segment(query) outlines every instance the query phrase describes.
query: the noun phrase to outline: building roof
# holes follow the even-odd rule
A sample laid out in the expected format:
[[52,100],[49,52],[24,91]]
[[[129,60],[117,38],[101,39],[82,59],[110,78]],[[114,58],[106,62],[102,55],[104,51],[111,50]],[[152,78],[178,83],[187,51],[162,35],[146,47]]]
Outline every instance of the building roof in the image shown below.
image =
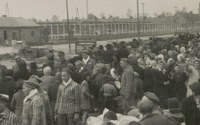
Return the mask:
[[[100,23],[129,23],[129,22],[133,23],[137,23],[137,19],[135,18],[132,19],[128,18],[122,18],[114,19],[116,18],[110,19],[100,19],[100,18],[95,20],[89,19],[90,20],[86,19],[77,19],[79,20],[71,19],[69,20],[70,24],[76,24],[76,23],[81,24],[85,24]],[[61,24],[66,23],[68,22],[64,19],[65,20],[55,22],[51,21],[48,21],[45,22],[43,21],[37,23],[43,25],[46,24]],[[149,23],[149,21],[142,21],[142,20],[139,22],[144,22]]]
[[27,20],[20,17],[0,17],[0,27],[40,27],[40,25],[33,22]]

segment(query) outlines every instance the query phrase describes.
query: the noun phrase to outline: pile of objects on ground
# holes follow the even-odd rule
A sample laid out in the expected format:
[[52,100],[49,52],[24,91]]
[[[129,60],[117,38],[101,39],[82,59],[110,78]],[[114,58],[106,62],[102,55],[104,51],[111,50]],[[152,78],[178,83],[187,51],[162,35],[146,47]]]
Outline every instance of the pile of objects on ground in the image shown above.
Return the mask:
[[134,122],[138,122],[141,117],[140,114],[138,110],[135,110],[129,113],[131,114],[127,115],[118,114],[112,111],[110,111],[107,109],[106,109],[102,112],[104,113],[96,117],[94,116],[90,116],[87,120],[87,125],[107,125],[108,123],[108,122],[112,125],[112,124],[117,125],[129,125],[130,123],[131,122],[136,121]]

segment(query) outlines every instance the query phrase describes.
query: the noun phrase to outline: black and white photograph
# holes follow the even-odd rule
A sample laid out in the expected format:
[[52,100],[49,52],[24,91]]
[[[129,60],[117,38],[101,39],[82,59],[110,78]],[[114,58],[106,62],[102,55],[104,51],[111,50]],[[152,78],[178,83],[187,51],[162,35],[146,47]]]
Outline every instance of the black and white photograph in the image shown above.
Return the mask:
[[0,0],[0,125],[200,125],[200,0]]

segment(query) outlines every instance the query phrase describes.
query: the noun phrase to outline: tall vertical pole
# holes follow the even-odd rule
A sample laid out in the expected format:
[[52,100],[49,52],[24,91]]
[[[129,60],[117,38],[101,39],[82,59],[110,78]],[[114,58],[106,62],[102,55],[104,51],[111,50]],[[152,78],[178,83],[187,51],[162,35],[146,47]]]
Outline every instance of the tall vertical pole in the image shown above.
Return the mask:
[[9,10],[8,3],[6,3],[5,15],[8,17],[9,17]]
[[67,23],[68,37],[69,49],[69,53],[71,53],[71,40],[70,36],[71,36],[70,30],[70,26],[68,25],[70,25],[69,18],[69,13],[68,4],[68,0],[66,0],[66,7],[67,19]]
[[88,18],[89,12],[88,0],[86,0],[86,9],[87,19],[90,19]]
[[144,7],[145,3],[140,3],[142,4],[143,14],[143,22],[144,20],[144,14],[145,16],[144,11]]
[[140,38],[140,26],[139,13],[139,0],[137,0],[137,34],[139,40]]

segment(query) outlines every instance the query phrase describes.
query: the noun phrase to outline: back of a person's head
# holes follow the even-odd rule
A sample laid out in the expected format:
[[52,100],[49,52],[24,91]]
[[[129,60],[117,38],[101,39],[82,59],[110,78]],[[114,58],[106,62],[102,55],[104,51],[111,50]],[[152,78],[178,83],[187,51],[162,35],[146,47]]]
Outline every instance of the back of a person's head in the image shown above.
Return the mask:
[[115,80],[111,77],[113,76],[111,76],[108,74],[107,76],[106,74],[105,81],[107,83],[113,83],[114,81]]
[[61,76],[61,72],[57,72],[55,75],[55,79],[58,81],[62,81]]
[[130,125],[141,125],[141,124],[135,121],[133,121],[128,124]]
[[195,96],[200,95],[200,82],[195,82],[189,86],[192,91],[193,92]]
[[20,79],[16,82],[16,90],[22,90],[24,82],[24,80]]
[[6,76],[11,76],[12,78],[13,74],[13,70],[12,69],[8,69],[6,72]]
[[151,100],[143,100],[139,102],[138,105],[139,111],[143,114],[152,113],[155,105],[154,104]]
[[44,75],[51,75],[52,71],[51,67],[48,66],[44,68],[43,71]]
[[177,98],[169,98],[167,101],[168,109],[175,109],[180,108],[179,102]]
[[117,120],[117,116],[115,112],[111,111],[108,111],[106,114],[105,112],[104,119],[113,120]]

